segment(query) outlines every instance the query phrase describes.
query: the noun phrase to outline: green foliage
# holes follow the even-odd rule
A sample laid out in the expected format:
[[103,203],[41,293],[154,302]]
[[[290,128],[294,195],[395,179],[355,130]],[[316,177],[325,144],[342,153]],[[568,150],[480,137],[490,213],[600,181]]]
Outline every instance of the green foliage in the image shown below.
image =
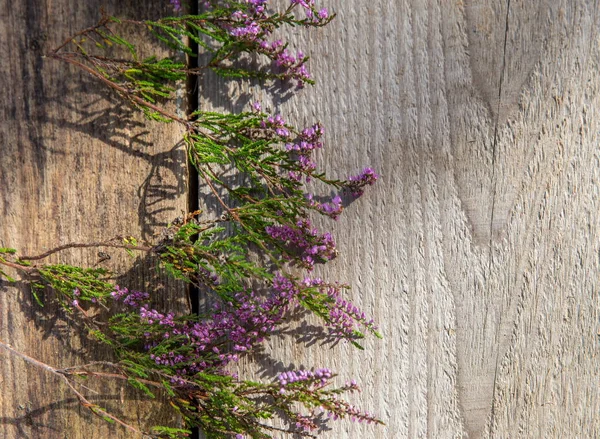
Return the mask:
[[[8,258],[1,255],[5,255],[9,257],[15,254],[16,250],[12,248],[0,248],[0,263],[4,263],[9,262]],[[13,283],[17,280],[4,271],[2,267],[0,265],[0,280],[3,276],[4,280],[5,278],[8,282]]]
[[152,428],[152,433],[162,438],[175,439],[185,438],[191,436],[191,430],[186,429],[174,428],[162,426],[156,426]]
[[[199,111],[184,119],[169,112],[165,104],[174,101],[177,83],[208,68],[225,77],[312,81],[300,67],[308,57],[293,60],[294,67],[285,73],[244,66],[247,55],[257,55],[277,64],[286,54],[287,44],[266,47],[263,37],[281,26],[322,26],[331,19],[297,19],[292,13],[294,3],[283,13],[259,14],[261,38],[234,37],[237,11],[251,11],[252,3],[227,0],[209,2],[212,7],[202,14],[163,18],[155,21],[121,20],[105,16],[98,24],[75,35],[51,56],[79,67],[119,93],[126,102],[141,110],[148,119],[165,123],[176,122],[184,125],[188,159],[218,203],[213,217],[197,211],[171,223],[149,251],[156,254],[169,276],[199,285],[219,305],[205,315],[175,316],[152,309],[153,298],[112,285],[107,270],[62,264],[32,265],[17,258],[15,249],[0,248],[0,266],[20,270],[32,284],[35,300],[43,304],[38,294],[45,288],[68,312],[83,316],[90,337],[109,347],[117,361],[75,368],[64,375],[85,378],[99,376],[119,378],[150,398],[163,397],[187,427],[155,426],[147,435],[156,438],[183,439],[191,434],[190,428],[200,427],[209,439],[230,439],[239,433],[254,439],[267,439],[280,432],[312,436],[308,431],[316,427],[309,418],[318,407],[338,416],[354,416],[369,422],[380,422],[371,416],[359,413],[339,396],[357,390],[356,385],[332,386],[332,375],[266,383],[232,377],[224,367],[234,360],[226,355],[250,351],[278,325],[283,325],[296,304],[316,315],[330,328],[340,319],[352,329],[351,319],[379,337],[375,327],[336,294],[346,287],[335,284],[304,284],[286,272],[289,263],[311,265],[334,258],[334,241],[318,234],[307,219],[311,211],[337,217],[305,193],[304,181],[314,180],[329,190],[343,190],[348,182],[328,178],[310,163],[310,151],[320,146],[321,126],[315,125],[311,136],[260,110],[233,114]],[[123,25],[140,29],[179,55],[171,57],[152,56],[141,59],[139,48],[119,34]],[[196,42],[210,61],[194,70],[178,60],[183,53],[195,57],[185,39]],[[118,244],[132,255],[143,247],[131,236]],[[357,341],[365,334],[351,329],[336,340],[345,338],[361,349]],[[90,410],[109,422],[117,422],[105,409],[91,404]],[[287,425],[280,429],[267,425],[274,418],[282,419]],[[90,317],[89,311],[97,311],[102,307],[102,322]],[[300,144],[312,136],[312,146],[301,151]],[[240,340],[248,346],[230,346]],[[0,276],[13,280],[1,269]]]
[[114,290],[114,285],[107,281],[108,274],[107,270],[99,268],[84,268],[63,264],[41,266],[37,270],[41,280],[36,286],[50,286],[56,293],[56,297],[63,306],[68,307],[71,302],[75,300],[85,302],[104,302]]
[[[168,122],[171,118],[155,108],[157,101],[173,99],[174,84],[185,79],[188,74],[201,74],[204,70],[209,69],[224,77],[240,79],[296,79],[303,83],[315,83],[306,72],[297,70],[308,58],[299,59],[295,69],[278,71],[259,68],[247,62],[250,56],[259,56],[270,62],[277,63],[282,52],[287,49],[287,44],[275,49],[268,49],[267,37],[276,29],[285,26],[319,27],[328,24],[334,16],[323,19],[296,18],[292,11],[296,7],[292,5],[283,13],[258,13],[251,3],[236,1],[214,2],[205,12],[195,15],[172,16],[156,20],[128,20],[105,16],[95,25],[77,34],[53,52],[51,56],[81,67],[113,87],[129,103],[141,109],[150,120]],[[136,28],[147,38],[138,36],[136,40],[143,41],[150,37],[160,44],[178,55],[174,57],[151,57],[140,59],[140,49],[121,34],[124,26]],[[245,27],[244,22],[232,17],[237,13],[248,13],[260,30],[254,33],[252,37],[236,36],[232,29]],[[196,57],[187,41],[196,43],[208,60],[205,65],[192,69],[178,60],[184,54],[189,57]],[[114,55],[123,52],[121,56]]]
[[137,379],[133,378],[129,378],[127,381],[129,385],[136,389],[143,391],[145,394],[151,398],[155,398],[155,396],[153,392],[151,392],[149,388],[142,382]]
[[116,347],[115,343],[103,332],[101,330],[95,329],[89,329],[88,333],[91,338],[107,345],[111,347]]

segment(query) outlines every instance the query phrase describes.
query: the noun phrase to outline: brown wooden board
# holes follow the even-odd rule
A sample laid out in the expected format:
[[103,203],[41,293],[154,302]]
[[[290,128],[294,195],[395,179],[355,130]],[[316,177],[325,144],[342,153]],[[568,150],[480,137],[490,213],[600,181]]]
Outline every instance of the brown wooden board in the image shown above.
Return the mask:
[[[99,21],[101,5],[110,14],[135,18],[152,18],[168,11],[168,1],[133,1],[26,0],[14,2],[0,1],[0,82],[3,93],[0,109],[0,246],[17,248],[22,254],[38,254],[60,245],[72,242],[97,242],[120,235],[132,235],[146,240],[186,209],[186,162],[177,127],[146,122],[94,79],[43,55],[77,31]],[[120,427],[113,427],[84,409],[59,379],[3,351],[0,355],[0,438],[38,438],[124,438],[133,436]],[[73,366],[95,359],[111,359],[102,349],[82,337],[81,328],[50,302],[43,309],[35,304],[28,287],[3,283],[0,296],[0,339],[22,352],[55,367]],[[124,286],[147,289],[157,293],[158,300],[180,313],[187,308],[186,290],[182,285],[166,281],[154,262],[131,258],[122,252],[103,249],[62,252],[49,260],[93,266],[99,262],[98,250],[107,251],[112,259],[100,265],[126,273],[118,281]],[[143,425],[150,415],[156,425],[163,418],[158,407],[136,401],[142,397],[120,384],[106,387],[89,384],[101,393],[96,395],[83,389],[93,403],[113,409],[136,426]]]
[[[597,3],[581,0],[516,1],[332,0],[321,3],[339,14],[328,28],[302,33],[292,44],[313,56],[310,66],[319,83],[289,99],[274,98],[274,107],[300,124],[321,120],[329,132],[320,163],[335,176],[344,177],[372,164],[383,176],[378,185],[349,207],[338,223],[322,222],[323,228],[333,228],[341,251],[337,261],[319,270],[321,276],[351,283],[353,300],[380,323],[385,340],[367,340],[364,352],[341,344],[330,349],[293,342],[289,337],[272,340],[258,368],[265,380],[286,366],[328,366],[340,372],[340,381],[356,377],[364,390],[356,399],[362,408],[378,413],[388,425],[384,428],[339,422],[323,438],[433,438],[594,438],[600,430],[600,373],[598,359],[598,220],[599,198],[598,115],[599,21]],[[77,30],[94,23],[99,16],[97,2],[30,1],[0,3],[0,81],[5,92],[0,133],[0,244],[35,254],[66,242],[98,240],[120,234],[147,235],[185,209],[185,171],[175,129],[144,124],[89,78],[40,55]],[[0,437],[90,438],[129,437],[122,429],[111,428],[82,409],[56,379],[2,352],[0,366]],[[0,299],[0,338],[27,354],[59,367],[85,361],[96,347],[78,339],[77,330],[50,304],[42,310],[34,305],[26,287],[4,287]],[[269,102],[269,94],[232,83],[224,92],[210,75],[203,80],[201,107],[241,108],[256,97]],[[161,2],[130,1],[107,4],[107,10],[140,15],[157,13]],[[101,396],[134,418],[144,412],[116,387]],[[96,251],[64,254],[65,262],[97,263]],[[167,282],[164,295],[184,307],[184,297]],[[129,278],[141,283],[155,276],[142,268]],[[115,251],[111,264],[130,266],[133,262]]]
[[[599,302],[599,173],[599,15],[597,2],[578,0],[516,1],[334,0],[319,2],[339,14],[327,28],[300,33],[290,45],[312,56],[309,66],[318,83],[285,100],[267,90],[229,83],[226,94],[211,78],[205,79],[201,107],[240,109],[257,98],[301,125],[321,120],[329,133],[319,163],[335,177],[345,177],[371,165],[383,175],[378,185],[348,207],[339,222],[322,221],[322,227],[335,230],[340,257],[317,272],[326,278],[351,283],[353,300],[380,323],[385,340],[367,340],[364,352],[342,344],[330,349],[282,338],[271,341],[258,369],[265,379],[287,367],[330,367],[340,373],[340,382],[355,377],[364,390],[356,399],[362,408],[376,413],[388,424],[384,428],[340,422],[322,438],[591,438],[600,435]],[[247,365],[240,371],[249,375],[257,366]]]

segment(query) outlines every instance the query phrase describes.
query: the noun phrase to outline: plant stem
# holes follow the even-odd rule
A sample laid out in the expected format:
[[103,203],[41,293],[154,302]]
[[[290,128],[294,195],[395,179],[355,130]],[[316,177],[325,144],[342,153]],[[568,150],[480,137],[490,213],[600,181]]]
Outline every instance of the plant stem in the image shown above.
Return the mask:
[[54,49],[50,56],[56,55],[58,51],[59,51],[73,41],[76,37],[84,35],[91,32],[95,32],[98,29],[105,26],[110,20],[109,16],[105,16],[95,25],[87,28],[80,31],[66,39],[61,45]]
[[38,260],[43,259],[53,254],[67,249],[74,248],[106,247],[117,248],[132,250],[137,250],[147,252],[151,252],[153,249],[153,247],[145,246],[139,246],[128,244],[119,244],[107,242],[100,242],[96,243],[71,243],[60,246],[39,255],[31,256],[25,256],[18,258],[21,260]]
[[35,268],[10,262],[3,259],[0,259],[0,264],[3,265],[13,268],[19,271],[30,272],[32,272]]
[[10,345],[0,340],[0,348],[1,348],[18,357],[28,363],[59,377],[70,389],[78,398],[82,406],[87,408],[101,418],[108,418],[116,423],[133,432],[142,436],[157,438],[157,436],[142,431],[125,422],[89,401],[86,397],[75,388],[65,373],[58,369],[52,367],[23,353],[16,350]]
[[135,102],[137,104],[148,108],[158,113],[164,117],[180,123],[187,127],[188,130],[192,129],[192,122],[186,120],[166,111],[159,107],[137,96],[133,95],[127,90],[97,72],[93,69],[69,56],[64,56],[57,53],[52,53],[49,57],[66,62],[80,68],[98,79],[102,82],[120,93],[128,99]]

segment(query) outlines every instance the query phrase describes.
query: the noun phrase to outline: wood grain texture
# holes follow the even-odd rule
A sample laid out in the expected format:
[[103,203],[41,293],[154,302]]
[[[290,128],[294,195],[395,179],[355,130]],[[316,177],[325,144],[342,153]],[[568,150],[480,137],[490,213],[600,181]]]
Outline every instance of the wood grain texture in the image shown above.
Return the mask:
[[[319,161],[334,176],[344,177],[370,164],[382,173],[382,181],[348,209],[338,223],[322,222],[322,227],[335,230],[341,257],[318,271],[322,277],[351,283],[353,300],[380,323],[385,340],[367,340],[364,353],[343,345],[330,348],[294,342],[291,335],[272,340],[257,369],[266,380],[283,367],[329,366],[339,371],[341,381],[356,377],[365,390],[355,400],[387,421],[386,428],[339,422],[323,438],[592,438],[600,432],[600,370],[598,364],[599,169],[598,140],[599,84],[598,3],[584,0],[517,1],[329,0],[338,17],[327,29],[301,33],[291,44],[313,55],[310,66],[319,83],[289,99],[274,98],[272,107],[304,125],[320,119],[328,129],[327,146]],[[96,2],[31,1],[0,3],[0,82],[3,86],[0,175],[0,244],[36,253],[66,242],[95,240],[119,234],[148,234],[178,212],[160,210],[185,205],[180,152],[174,132],[139,125],[141,121],[105,99],[110,95],[86,78],[39,56],[70,33],[97,20]],[[0,436],[10,438],[97,438],[129,436],[89,416],[54,379],[3,354],[0,364]],[[91,346],[72,337],[75,329],[50,307],[42,311],[32,306],[27,289],[4,286],[0,300],[0,337],[24,352],[58,367],[86,359]],[[268,102],[273,93],[232,83],[227,87],[210,76],[205,78],[201,106],[238,109],[256,97]],[[130,2],[108,4],[108,8],[152,14],[157,4]],[[66,257],[72,262],[97,263],[95,252],[74,252]],[[120,404],[124,394],[117,388],[105,401]],[[133,404],[124,403],[124,415],[138,417]],[[127,263],[123,256],[115,253],[113,264]],[[141,268],[142,282],[154,275]]]
[[261,359],[265,379],[284,366],[328,366],[340,372],[340,381],[356,376],[364,390],[357,400],[362,408],[378,413],[388,424],[384,428],[338,422],[323,438],[591,438],[600,435],[599,302],[599,172],[599,17],[597,2],[581,0],[516,1],[334,0],[321,3],[338,13],[337,19],[325,29],[300,33],[291,44],[311,55],[310,68],[319,83],[289,99],[273,98],[272,90],[229,84],[227,93],[218,92],[215,79],[206,78],[201,107],[237,109],[256,98],[272,103],[273,108],[303,125],[320,119],[327,128],[327,145],[319,161],[333,176],[344,177],[371,165],[382,173],[382,180],[361,199],[350,205],[338,223],[322,222],[323,227],[335,230],[341,257],[317,271],[327,279],[347,280],[353,287],[353,300],[381,323],[384,341],[368,340],[364,353],[345,346],[327,348],[308,346],[285,337],[273,341]]
[[[178,128],[146,123],[105,88],[74,69],[42,56],[75,32],[96,23],[100,17],[100,5],[109,13],[139,18],[148,18],[167,11],[167,1],[114,1],[28,0],[15,2],[0,1],[0,83],[4,94],[0,107],[0,246],[16,247],[22,254],[37,254],[69,242],[98,242],[119,235],[131,235],[147,239],[162,226],[186,209],[185,155],[178,141]],[[57,378],[2,351],[0,355],[0,437],[37,439],[124,438],[133,436],[121,428],[112,427],[80,406],[76,398]],[[27,287],[0,285],[0,338],[22,352],[56,367],[72,366],[94,359],[110,358],[102,349],[81,337],[82,328],[66,317],[64,312],[48,302],[43,309],[35,305]],[[127,273],[118,282],[131,288],[153,288],[170,307],[180,311],[186,307],[185,288],[167,281],[154,269],[155,263],[132,259],[117,251],[109,251],[112,259],[104,265]],[[119,384],[90,397],[98,405],[112,409],[136,425],[145,423],[149,413],[160,423],[156,405],[135,401],[141,396]],[[90,266],[98,263],[97,248],[89,251],[65,252],[51,260]]]

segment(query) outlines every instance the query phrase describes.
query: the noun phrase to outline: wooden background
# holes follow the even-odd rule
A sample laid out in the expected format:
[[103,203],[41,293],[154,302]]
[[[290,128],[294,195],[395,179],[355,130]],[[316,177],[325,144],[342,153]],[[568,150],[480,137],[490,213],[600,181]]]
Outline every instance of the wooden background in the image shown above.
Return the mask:
[[[74,33],[98,22],[102,4],[108,13],[135,16],[156,16],[169,10],[162,1],[51,1],[27,0],[12,2],[0,0],[0,84],[4,94],[0,107],[0,246],[16,247],[23,255],[37,254],[69,242],[98,242],[120,235],[131,235],[147,239],[162,226],[186,210],[186,174],[185,153],[178,143],[180,132],[157,124],[148,124],[104,87],[67,65],[42,57]],[[55,439],[124,439],[133,436],[121,428],[112,427],[86,410],[58,378],[26,364],[2,350],[0,354],[0,438]],[[50,304],[42,309],[35,305],[28,288],[3,285],[0,297],[0,339],[22,352],[56,367],[76,365],[98,358],[99,347],[79,337],[82,329],[66,318],[65,313]],[[170,283],[153,270],[155,263],[132,259],[124,254],[109,250],[112,259],[100,266],[123,270],[126,274],[117,282],[132,289],[155,285],[164,293],[164,300],[180,312],[187,306],[185,289]],[[96,395],[86,391],[92,402],[109,409],[133,423],[158,415],[139,395],[120,385]],[[88,251],[64,252],[51,260],[92,266],[99,262],[98,248]]]
[[[339,15],[329,27],[292,37],[292,46],[311,54],[310,68],[319,83],[287,98],[274,88],[259,89],[206,77],[201,82],[200,108],[241,109],[257,98],[301,125],[321,120],[329,133],[319,163],[334,176],[345,177],[371,165],[382,174],[381,182],[348,208],[338,223],[323,221],[321,227],[334,229],[341,255],[318,274],[351,283],[353,300],[380,323],[385,340],[367,340],[364,353],[343,344],[332,348],[294,342],[290,336],[271,341],[257,369],[266,380],[272,372],[288,366],[328,366],[340,373],[341,382],[355,377],[365,390],[357,399],[361,407],[384,418],[385,428],[338,422],[322,438],[591,438],[600,436],[599,299],[599,173],[599,15],[597,2],[581,0],[451,0],[321,0]],[[186,185],[182,151],[177,146],[177,133],[155,125],[144,126],[86,77],[40,56],[71,32],[96,22],[98,3],[71,0],[0,2],[0,81],[3,86],[0,175],[0,244],[33,253],[70,241],[88,241],[119,234],[149,234],[185,208]],[[86,438],[129,437],[89,416],[53,378],[1,353],[0,372],[0,436],[10,438]],[[10,287],[0,295],[0,337],[22,351],[60,367],[86,356],[86,344],[70,337],[76,327],[32,306],[26,289]],[[137,16],[158,13],[157,2],[128,1],[108,4],[109,11]],[[96,254],[73,253],[70,260],[95,263]],[[152,279],[157,275],[134,267],[131,279]],[[181,290],[167,284],[164,291],[184,305]],[[142,414],[132,402],[122,409],[133,418]],[[112,400],[129,396],[117,388]],[[116,254],[112,263],[130,263]],[[256,365],[245,365],[241,371],[257,370]]]

